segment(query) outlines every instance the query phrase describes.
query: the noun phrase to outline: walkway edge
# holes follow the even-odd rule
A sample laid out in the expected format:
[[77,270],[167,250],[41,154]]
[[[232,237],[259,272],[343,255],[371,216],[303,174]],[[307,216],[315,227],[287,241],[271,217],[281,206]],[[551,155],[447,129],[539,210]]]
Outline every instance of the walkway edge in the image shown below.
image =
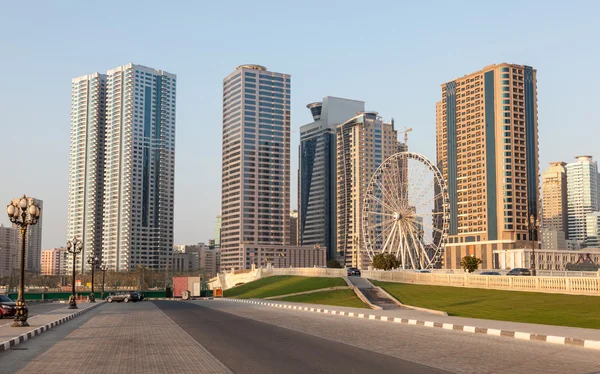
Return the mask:
[[414,306],[405,304],[400,301],[401,300],[396,299],[393,295],[389,294],[386,290],[381,287],[377,286],[376,288],[377,288],[389,298],[392,300],[398,305],[405,308],[416,310],[443,316],[448,316],[447,312],[436,310],[419,307]]
[[[59,325],[82,314],[103,304],[103,301],[91,306],[84,309],[79,310],[71,314],[36,328],[25,333],[23,333],[9,340],[0,343],[0,352],[7,351],[12,347],[24,342],[40,334],[49,330],[54,327]],[[6,328],[12,328],[11,326]]]
[[470,333],[491,335],[524,340],[528,340],[563,345],[574,346],[592,349],[600,350],[600,341],[555,336],[512,331],[461,325],[446,323],[418,320],[351,312],[339,311],[331,309],[317,308],[275,303],[253,300],[225,298],[218,298],[217,300],[231,301],[287,309],[299,310],[320,313],[383,321],[428,327],[441,328],[448,330],[461,331]]

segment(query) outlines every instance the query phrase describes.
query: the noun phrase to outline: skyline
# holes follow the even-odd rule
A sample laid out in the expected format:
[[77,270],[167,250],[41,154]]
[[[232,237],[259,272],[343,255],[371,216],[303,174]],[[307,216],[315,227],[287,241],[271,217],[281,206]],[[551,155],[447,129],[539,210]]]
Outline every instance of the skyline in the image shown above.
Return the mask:
[[[299,127],[312,121],[305,105],[329,95],[368,102],[367,110],[376,110],[395,119],[398,128],[413,127],[409,142],[411,149],[435,160],[435,104],[439,99],[440,85],[491,64],[516,63],[534,66],[538,71],[540,170],[545,170],[550,161],[574,162],[574,157],[585,153],[600,158],[594,136],[598,115],[596,85],[600,82],[597,76],[581,74],[592,70],[599,52],[586,46],[594,45],[598,27],[592,18],[600,6],[591,2],[580,2],[578,7],[559,3],[506,3],[507,10],[518,4],[521,14],[531,14],[528,30],[521,30],[522,17],[506,17],[500,29],[492,5],[482,5],[477,10],[469,9],[459,29],[454,29],[453,41],[468,37],[473,42],[458,45],[447,38],[448,25],[442,22],[465,14],[465,10],[444,4],[438,6],[386,4],[386,13],[379,8],[361,9],[350,6],[338,9],[330,4],[323,4],[318,13],[308,4],[293,4],[285,9],[260,7],[261,13],[272,18],[272,23],[258,24],[247,17],[248,6],[230,9],[237,24],[218,33],[211,33],[227,10],[213,4],[202,7],[194,4],[185,9],[179,3],[164,9],[164,28],[153,29],[144,21],[154,12],[128,4],[123,4],[123,15],[134,10],[139,17],[115,27],[106,25],[103,17],[76,19],[75,15],[96,9],[90,5],[65,2],[54,6],[42,3],[33,11],[29,10],[31,25],[10,17],[0,28],[11,39],[3,41],[9,58],[0,61],[1,70],[12,72],[3,77],[4,88],[0,93],[0,126],[6,144],[19,144],[26,137],[27,150],[20,157],[37,167],[28,169],[8,158],[0,167],[2,174],[18,182],[0,184],[0,192],[5,204],[24,193],[44,199],[45,213],[43,248],[64,246],[67,221],[70,93],[72,78],[132,62],[172,72],[178,76],[175,201],[175,243],[205,242],[213,236],[215,221],[220,209],[220,155],[222,78],[240,64],[260,64],[291,75],[295,82],[291,113],[291,209],[296,209]],[[330,32],[360,14],[362,19],[372,17],[382,27]],[[101,35],[107,40],[117,36],[138,46],[125,42],[106,50],[89,43],[90,36]],[[254,36],[238,33],[249,26],[255,27],[255,33],[269,33],[269,43],[250,43]],[[379,54],[380,58],[348,62],[364,46]],[[171,41],[167,53],[159,53],[154,44],[145,42],[146,38],[160,42]],[[22,4],[5,5],[7,13],[26,12]],[[71,32],[81,23],[90,29],[88,34]],[[195,9],[202,9],[204,23],[198,26]],[[284,29],[283,35],[270,35],[274,26]],[[190,46],[198,47],[198,54],[190,53]],[[79,42],[89,47],[73,48]],[[5,214],[0,222],[8,225]],[[565,131],[575,126],[579,131]]]

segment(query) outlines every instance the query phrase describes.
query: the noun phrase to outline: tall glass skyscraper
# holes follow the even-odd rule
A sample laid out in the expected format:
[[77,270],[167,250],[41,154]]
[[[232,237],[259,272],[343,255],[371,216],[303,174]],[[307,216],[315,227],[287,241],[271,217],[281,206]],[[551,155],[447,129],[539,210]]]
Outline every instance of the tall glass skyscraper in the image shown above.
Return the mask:
[[265,67],[258,65],[241,65],[223,80],[222,196],[221,233],[221,269],[226,270],[233,268],[246,269],[259,257],[266,259],[256,248],[248,249],[242,245],[283,245],[289,243],[290,185],[290,104],[291,84],[290,75],[268,71]]
[[327,96],[320,102],[309,103],[307,107],[311,112],[314,121],[300,128],[299,203],[299,230],[298,237],[299,245],[319,245],[327,248],[327,259],[337,259],[336,232],[336,127],[358,113],[365,110],[365,102]]
[[77,78],[73,81],[69,223],[69,238],[78,237],[84,241],[84,260],[91,251],[102,256],[104,262],[113,270],[129,270],[141,265],[156,269],[163,269],[170,261],[172,253],[173,233],[176,75],[139,65],[129,64],[112,69],[105,75],[98,74]]

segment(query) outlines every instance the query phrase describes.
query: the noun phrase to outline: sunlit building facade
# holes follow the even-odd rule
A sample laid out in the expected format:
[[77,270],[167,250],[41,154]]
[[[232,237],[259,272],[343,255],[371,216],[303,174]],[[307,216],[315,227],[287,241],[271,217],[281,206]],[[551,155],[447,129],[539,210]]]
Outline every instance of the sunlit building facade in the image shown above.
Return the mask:
[[450,206],[449,229],[450,234],[444,257],[444,267],[449,268],[460,268],[461,257],[474,255],[482,259],[482,268],[494,268],[493,250],[520,248],[531,246],[528,225],[529,215],[537,219],[539,210],[537,93],[536,70],[528,66],[502,63],[488,66],[481,70],[441,85],[442,99],[436,106],[437,163],[447,181]]

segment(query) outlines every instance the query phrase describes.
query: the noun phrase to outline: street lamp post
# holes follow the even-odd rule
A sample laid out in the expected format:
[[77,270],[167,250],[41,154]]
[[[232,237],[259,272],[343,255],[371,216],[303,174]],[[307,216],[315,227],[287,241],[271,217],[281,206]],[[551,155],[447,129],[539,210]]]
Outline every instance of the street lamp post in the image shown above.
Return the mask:
[[537,234],[539,230],[540,222],[538,218],[537,221],[532,213],[529,217],[529,231],[532,248],[532,275],[535,276],[537,275],[537,271],[535,250],[535,241]]
[[33,198],[28,198],[24,194],[22,198],[13,199],[7,207],[6,211],[11,222],[20,227],[21,240],[20,263],[20,278],[18,291],[18,295],[16,303],[16,313],[12,327],[27,327],[28,309],[25,302],[24,295],[25,271],[25,248],[27,229],[29,225],[36,225],[40,216],[40,209]]
[[104,299],[105,285],[105,276],[107,269],[108,271],[108,266],[104,263],[102,263],[100,267],[100,269],[102,272],[102,284],[101,299]]
[[88,259],[88,264],[90,264],[91,268],[91,293],[89,299],[90,302],[95,303],[94,284],[94,272],[96,267],[99,263],[100,262],[99,258],[92,253]]
[[69,309],[78,309],[76,301],[75,276],[76,278],[76,258],[78,254],[80,254],[83,248],[83,243],[79,239],[75,238],[71,241],[68,241],[66,246],[68,253],[72,254],[73,258],[73,262],[72,285],[72,294],[69,299]]

